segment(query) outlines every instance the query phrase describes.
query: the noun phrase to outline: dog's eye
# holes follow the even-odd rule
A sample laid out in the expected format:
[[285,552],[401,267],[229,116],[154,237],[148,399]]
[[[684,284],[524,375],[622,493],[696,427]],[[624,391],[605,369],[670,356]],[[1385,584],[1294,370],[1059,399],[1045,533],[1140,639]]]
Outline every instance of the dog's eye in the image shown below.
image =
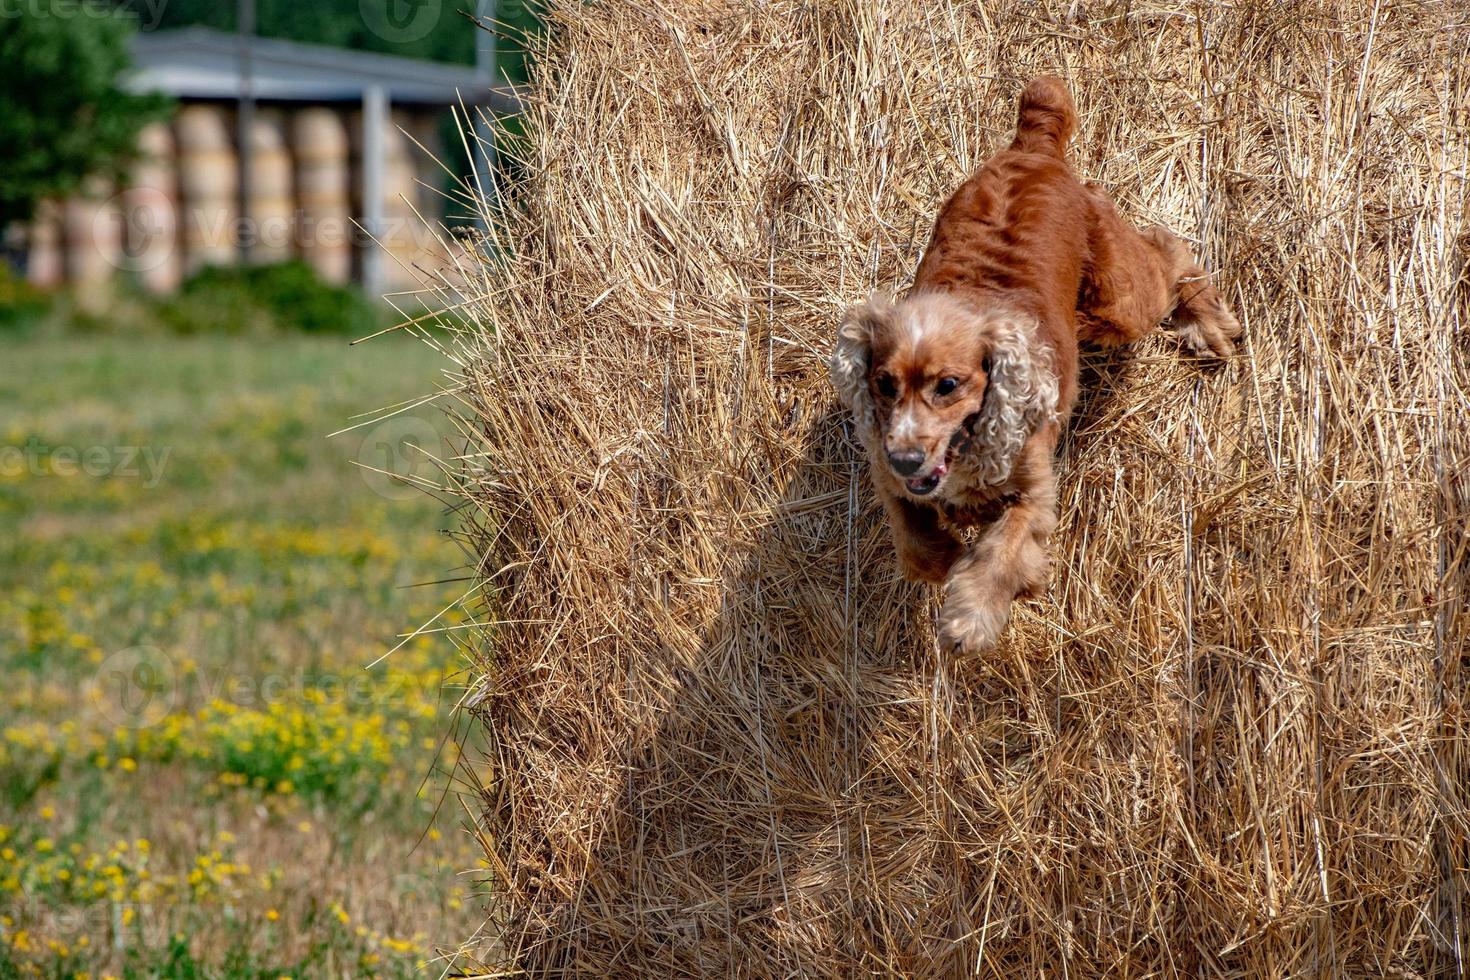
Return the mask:
[[876,382],[879,393],[886,398],[894,398],[897,394],[897,386],[895,381],[892,376],[884,374],[879,377]]
[[940,380],[935,387],[935,393],[940,396],[945,396],[951,394],[957,387],[959,382],[954,378],[948,377]]

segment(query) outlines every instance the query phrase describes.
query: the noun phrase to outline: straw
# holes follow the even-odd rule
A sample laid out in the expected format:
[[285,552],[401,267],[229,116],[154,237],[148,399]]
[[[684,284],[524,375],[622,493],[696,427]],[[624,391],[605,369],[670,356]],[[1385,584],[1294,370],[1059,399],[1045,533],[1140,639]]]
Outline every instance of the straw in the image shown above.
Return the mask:
[[[1467,680],[1470,676],[1470,335],[1466,174],[1470,171],[1470,18],[1461,4],[1408,2],[1066,3],[857,0],[586,4],[555,0],[519,147],[525,177],[486,243],[485,295],[459,342],[467,449],[454,476],[479,577],[477,676],[465,703],[490,740],[492,773],[478,801],[498,950],[484,966],[543,976],[1442,977],[1470,972]],[[934,649],[935,593],[901,581],[858,446],[823,368],[842,308],[876,289],[906,287],[944,196],[1008,139],[1021,85],[1043,71],[1068,78],[1082,116],[1071,162],[1139,224],[1160,220],[1193,241],[1246,327],[1241,352],[1220,370],[1201,370],[1163,330],[1128,350],[1085,357],[1082,402],[1062,446],[1054,582],[1046,598],[1020,603],[997,650],[956,660]]]

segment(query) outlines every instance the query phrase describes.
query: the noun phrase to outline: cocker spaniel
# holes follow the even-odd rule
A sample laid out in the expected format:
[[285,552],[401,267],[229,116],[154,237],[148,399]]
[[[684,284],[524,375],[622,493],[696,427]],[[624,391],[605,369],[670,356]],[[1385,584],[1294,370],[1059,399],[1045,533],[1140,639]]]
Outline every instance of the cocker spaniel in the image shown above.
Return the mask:
[[[1049,578],[1048,538],[1056,523],[1053,453],[1077,392],[1079,340],[1106,346],[1137,340],[1170,316],[1183,344],[1201,356],[1226,356],[1241,331],[1237,321],[1183,241],[1158,224],[1140,231],[1121,220],[1101,188],[1081,183],[1063,159],[1077,116],[1065,83],[1053,76],[1033,79],[1021,95],[1015,140],[960,187],[942,208],[910,292],[900,302],[878,295],[846,313],[830,363],[832,378],[870,456],[872,480],[890,519],[900,566],[907,577],[947,586],[940,620],[940,640],[946,649],[983,650],[997,642],[1015,598],[1042,593]],[[982,528],[968,545],[959,534],[966,527]]]

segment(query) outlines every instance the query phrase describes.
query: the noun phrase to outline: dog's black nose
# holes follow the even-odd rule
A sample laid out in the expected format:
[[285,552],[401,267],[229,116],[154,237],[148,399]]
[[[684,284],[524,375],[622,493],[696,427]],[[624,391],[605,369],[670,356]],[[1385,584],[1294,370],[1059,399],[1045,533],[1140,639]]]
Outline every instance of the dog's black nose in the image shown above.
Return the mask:
[[888,459],[893,469],[902,476],[909,476],[918,470],[925,460],[926,454],[920,450],[906,450],[895,452],[888,452]]

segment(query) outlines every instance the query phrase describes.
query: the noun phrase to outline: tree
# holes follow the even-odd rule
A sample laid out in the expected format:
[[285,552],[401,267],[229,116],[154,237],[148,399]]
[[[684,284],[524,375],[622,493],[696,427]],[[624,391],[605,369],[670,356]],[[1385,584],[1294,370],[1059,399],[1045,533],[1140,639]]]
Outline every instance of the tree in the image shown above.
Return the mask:
[[131,17],[83,0],[30,0],[0,14],[0,121],[0,143],[7,157],[0,169],[0,230],[31,217],[39,200],[71,194],[91,175],[117,176],[136,154],[139,129],[168,112],[169,102],[164,96],[132,94],[119,87],[120,76],[131,66],[127,43],[135,24]]
[[[261,36],[468,65],[474,64],[478,39],[469,17],[481,7],[475,0],[256,0],[256,31]],[[136,14],[146,31],[203,26],[225,31],[236,30],[237,4],[231,0],[114,0],[119,6]],[[523,40],[539,27],[542,0],[495,0],[495,21],[499,25],[497,81],[503,74],[513,82],[525,81]],[[415,27],[403,34],[386,35],[373,29],[380,19],[371,15],[375,10],[390,16],[415,16]]]

